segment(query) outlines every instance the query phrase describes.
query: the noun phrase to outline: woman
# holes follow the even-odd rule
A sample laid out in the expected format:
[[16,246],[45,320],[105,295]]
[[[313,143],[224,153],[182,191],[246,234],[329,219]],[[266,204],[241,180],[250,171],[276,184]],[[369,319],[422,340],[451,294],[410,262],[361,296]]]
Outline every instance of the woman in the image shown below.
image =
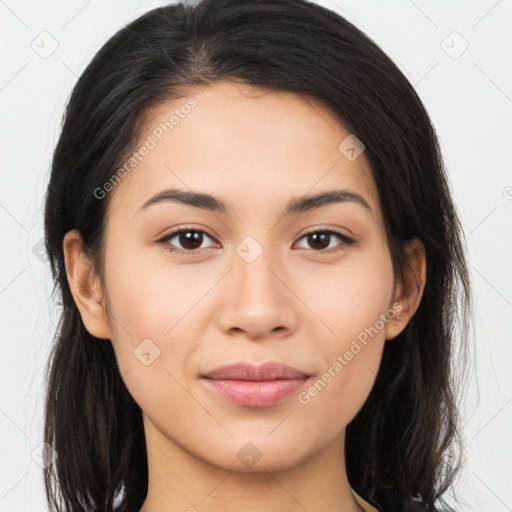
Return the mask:
[[418,95],[393,62],[366,36],[340,16],[313,3],[300,0],[204,0],[193,5],[179,4],[151,10],[118,32],[101,49],[79,79],[71,95],[53,160],[45,212],[46,246],[64,309],[48,369],[45,439],[59,455],[44,473],[49,506],[68,511],[230,511],[319,510],[368,511],[432,510],[453,481],[461,461],[450,453],[460,444],[453,359],[456,321],[461,321],[463,343],[472,303],[461,228],[450,194],[435,132]]

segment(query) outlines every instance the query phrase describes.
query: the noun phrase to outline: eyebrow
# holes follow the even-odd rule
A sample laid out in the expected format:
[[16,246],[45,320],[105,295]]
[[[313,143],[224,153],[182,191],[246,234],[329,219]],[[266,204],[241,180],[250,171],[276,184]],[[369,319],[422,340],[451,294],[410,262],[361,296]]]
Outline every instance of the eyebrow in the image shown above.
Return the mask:
[[[298,214],[310,210],[337,203],[343,203],[347,202],[359,204],[366,209],[372,214],[372,209],[366,200],[360,195],[354,192],[342,189],[337,189],[301,197],[290,201],[285,208],[284,215]],[[177,202],[215,212],[226,213],[230,210],[223,201],[209,194],[192,191],[184,191],[179,189],[171,188],[162,191],[153,196],[143,204],[140,210],[143,210],[154,204],[165,202]]]

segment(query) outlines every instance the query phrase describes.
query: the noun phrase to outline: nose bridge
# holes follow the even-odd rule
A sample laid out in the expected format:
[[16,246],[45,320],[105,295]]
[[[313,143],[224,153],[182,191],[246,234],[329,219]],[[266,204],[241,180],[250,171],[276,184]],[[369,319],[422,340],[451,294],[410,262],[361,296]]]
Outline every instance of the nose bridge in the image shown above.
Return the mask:
[[271,253],[270,249],[267,249],[253,237],[246,237],[237,247],[233,262],[233,268],[229,275],[230,284],[228,296],[222,306],[221,324],[224,330],[234,329],[246,331],[250,336],[260,336],[278,328],[293,329],[296,317],[293,303],[293,295],[284,284],[285,278],[279,275],[280,262]]
[[235,280],[235,288],[239,300],[244,301],[252,301],[256,307],[260,302],[259,308],[274,301],[278,302],[278,298],[285,299],[281,296],[283,284],[275,275],[276,269],[280,267],[279,263],[271,253],[270,247],[265,247],[252,236],[248,236],[240,243],[236,249],[236,256],[234,259],[233,279]]

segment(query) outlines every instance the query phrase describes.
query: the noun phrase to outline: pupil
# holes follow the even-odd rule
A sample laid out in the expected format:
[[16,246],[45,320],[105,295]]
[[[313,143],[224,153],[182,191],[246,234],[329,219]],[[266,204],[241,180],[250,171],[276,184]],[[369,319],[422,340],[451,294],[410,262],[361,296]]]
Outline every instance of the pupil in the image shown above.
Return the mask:
[[[330,235],[327,233],[314,233],[309,235],[310,236],[310,240],[313,240],[312,247],[322,249],[328,246],[329,244],[329,239]],[[317,247],[314,245],[318,243],[318,239],[320,239],[320,247]],[[327,244],[325,244],[326,239],[327,240]]]
[[[194,231],[186,232],[180,235],[180,242],[183,247],[193,250],[201,246],[202,241],[201,238],[202,234]],[[186,244],[192,244],[192,248],[188,245]],[[193,246],[195,242],[198,246]]]

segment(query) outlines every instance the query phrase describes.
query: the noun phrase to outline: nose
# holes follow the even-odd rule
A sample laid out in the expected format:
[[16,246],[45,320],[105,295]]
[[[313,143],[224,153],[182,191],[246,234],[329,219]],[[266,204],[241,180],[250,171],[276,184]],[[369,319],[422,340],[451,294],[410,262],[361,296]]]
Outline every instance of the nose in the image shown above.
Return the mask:
[[233,268],[226,277],[228,282],[221,299],[220,313],[218,317],[219,325],[223,332],[228,334],[241,333],[253,340],[266,338],[270,336],[285,337],[294,332],[297,326],[298,317],[297,312],[300,302],[293,292],[285,271],[281,271],[276,263],[267,262],[265,251],[251,264],[236,255]]

